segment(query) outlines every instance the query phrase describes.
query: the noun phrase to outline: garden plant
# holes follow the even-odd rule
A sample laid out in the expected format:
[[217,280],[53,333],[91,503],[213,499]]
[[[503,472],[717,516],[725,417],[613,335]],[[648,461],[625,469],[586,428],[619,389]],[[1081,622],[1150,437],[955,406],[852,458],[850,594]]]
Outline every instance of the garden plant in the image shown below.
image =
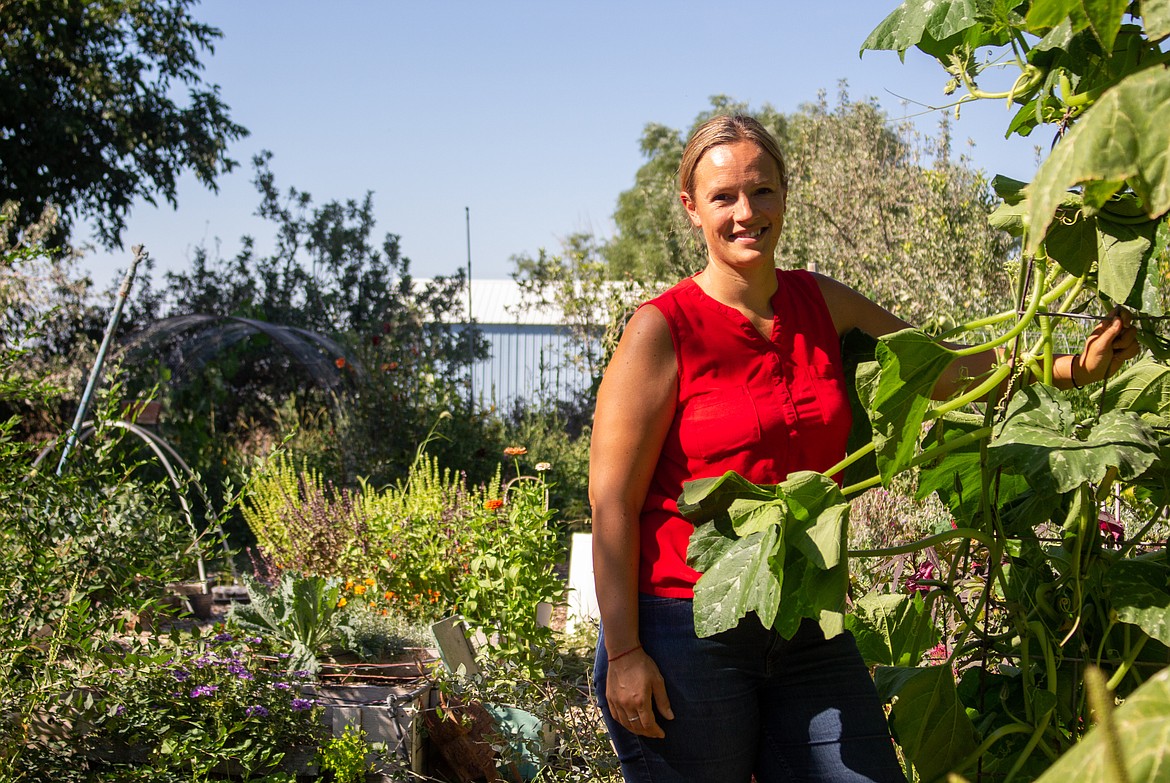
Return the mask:
[[[912,329],[883,337],[856,369],[854,452],[825,474],[796,473],[777,486],[753,486],[734,474],[687,485],[679,505],[697,523],[688,558],[704,574],[695,591],[696,625],[703,636],[731,627],[750,611],[787,636],[805,616],[817,620],[827,635],[852,629],[891,708],[891,726],[914,780],[942,780],[951,772],[977,780],[1162,780],[1169,750],[1162,738],[1170,713],[1170,590],[1165,515],[1170,499],[1170,370],[1161,329],[1168,258],[1170,70],[1164,44],[1170,33],[1170,9],[1163,3],[964,0],[906,0],[870,35],[864,49],[921,50],[939,61],[952,78],[948,91],[961,91],[955,105],[981,98],[1005,100],[1015,111],[1008,134],[1055,128],[1055,145],[1030,184],[996,179],[1003,202],[991,219],[1019,239],[1020,256],[1014,265],[1018,306],[934,337]],[[852,553],[854,557],[925,552],[905,595],[872,594],[857,598],[849,617],[847,532],[851,497],[880,484],[887,486],[916,470],[919,495],[937,494],[952,514],[954,527],[901,547]],[[1120,305],[1133,313],[1149,355],[1092,391],[1051,387],[1054,345],[1080,321],[1098,319]],[[962,395],[935,406],[929,396],[939,374],[957,355],[999,348],[1005,360],[986,377],[973,378]],[[980,86],[1000,70],[1019,69],[1001,91]],[[866,340],[847,337],[847,353],[866,353]],[[829,477],[843,470],[843,487]]]

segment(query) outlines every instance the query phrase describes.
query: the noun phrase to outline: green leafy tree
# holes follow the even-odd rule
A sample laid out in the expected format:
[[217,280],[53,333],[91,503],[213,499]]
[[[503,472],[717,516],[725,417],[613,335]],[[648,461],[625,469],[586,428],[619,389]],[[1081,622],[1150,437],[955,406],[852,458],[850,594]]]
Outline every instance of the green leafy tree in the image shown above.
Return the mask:
[[58,237],[66,235],[71,217],[93,218],[104,245],[119,246],[127,214],[137,197],[154,204],[160,196],[174,206],[178,176],[189,170],[205,185],[214,189],[217,176],[235,166],[226,153],[228,144],[246,134],[246,130],[231,121],[216,88],[200,79],[202,53],[211,51],[221,32],[192,18],[189,8],[196,0],[95,0],[87,3],[62,0],[7,0],[0,4],[0,202],[13,199],[21,203],[21,226],[36,218],[50,201],[64,211]]
[[[270,223],[274,238],[272,253],[262,255],[248,236],[235,257],[217,258],[200,248],[189,270],[168,273],[161,293],[150,301],[168,303],[156,316],[182,316],[194,313],[247,318],[322,335],[332,340],[338,353],[326,357],[324,378],[302,372],[263,335],[234,344],[227,331],[181,333],[169,343],[146,342],[170,367],[182,369],[212,355],[199,372],[172,377],[163,431],[212,480],[238,468],[244,455],[266,453],[288,434],[297,433],[289,448],[344,485],[360,474],[377,483],[396,480],[410,466],[419,443],[426,439],[443,412],[462,414],[447,418],[431,451],[479,477],[495,468],[498,426],[467,406],[469,367],[485,355],[486,345],[478,328],[463,325],[466,281],[462,272],[425,281],[414,279],[395,234],[387,234],[380,244],[374,238],[373,196],[318,204],[307,191],[278,188],[269,153],[254,158],[260,215]],[[149,357],[138,352],[126,358],[138,370]],[[168,382],[165,372],[157,377],[142,375],[144,381]]]

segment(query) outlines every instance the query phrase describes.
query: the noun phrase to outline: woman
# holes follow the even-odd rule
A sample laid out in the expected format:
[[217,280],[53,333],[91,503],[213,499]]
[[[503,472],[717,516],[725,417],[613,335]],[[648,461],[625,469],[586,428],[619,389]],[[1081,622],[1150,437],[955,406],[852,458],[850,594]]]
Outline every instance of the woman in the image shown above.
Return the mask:
[[[750,615],[735,629],[704,640],[695,636],[691,603],[698,574],[685,564],[691,526],[678,512],[676,501],[684,482],[735,470],[756,483],[777,483],[797,469],[825,470],[843,458],[850,419],[839,352],[839,337],[855,327],[877,337],[908,325],[843,284],[805,271],[777,271],[774,255],[784,222],[787,185],[783,156],[761,124],[748,117],[721,116],[696,129],[684,152],[679,174],[682,206],[708,248],[708,266],[639,309],[629,322],[600,386],[591,447],[590,474],[596,589],[602,620],[596,670],[597,693],[627,781],[740,783],[796,780],[884,781],[903,780],[871,678],[849,633],[825,641],[817,623],[806,622],[790,641],[781,638]],[[1080,355],[1058,357],[1054,372],[1057,386],[1081,385],[1106,377],[1137,352],[1136,336],[1125,315],[1098,325]],[[941,399],[991,369],[996,357],[989,352],[952,365],[934,390]]]

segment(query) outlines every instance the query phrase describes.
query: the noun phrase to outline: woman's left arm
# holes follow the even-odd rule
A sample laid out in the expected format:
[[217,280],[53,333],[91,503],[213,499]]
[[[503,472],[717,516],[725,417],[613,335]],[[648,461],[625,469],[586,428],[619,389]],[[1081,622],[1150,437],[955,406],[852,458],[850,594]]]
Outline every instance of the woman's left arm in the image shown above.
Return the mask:
[[[1114,313],[1100,322],[1093,330],[1079,355],[1057,355],[1053,369],[1053,382],[1059,388],[1080,387],[1106,378],[1117,372],[1125,361],[1137,355],[1140,349],[1130,313],[1119,307]],[[839,335],[856,328],[876,338],[912,326],[847,286],[826,276],[814,273]],[[948,367],[934,388],[932,396],[939,400],[947,399],[970,385],[971,379],[984,377],[1000,359],[995,350],[989,350],[959,358]]]

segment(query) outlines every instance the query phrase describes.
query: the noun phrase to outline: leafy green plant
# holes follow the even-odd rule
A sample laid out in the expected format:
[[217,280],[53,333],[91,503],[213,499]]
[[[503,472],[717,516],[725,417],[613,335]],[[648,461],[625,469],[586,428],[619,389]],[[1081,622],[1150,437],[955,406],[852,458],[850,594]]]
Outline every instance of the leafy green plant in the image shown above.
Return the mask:
[[331,738],[322,744],[318,752],[318,764],[322,770],[332,773],[334,783],[363,783],[366,773],[373,769],[373,765],[365,760],[370,748],[365,739],[364,730],[347,725],[341,736]]
[[293,676],[268,668],[272,658],[283,654],[283,646],[257,637],[237,638],[230,634],[211,630],[176,645],[166,640],[152,640],[108,661],[107,665],[83,678],[87,691],[80,704],[93,727],[83,740],[96,751],[125,751],[127,762],[113,760],[104,764],[106,774],[115,775],[127,766],[146,767],[155,774],[189,775],[186,779],[200,779],[227,765],[248,780],[279,771],[281,762],[299,747],[310,755],[324,738],[319,706],[302,691],[307,675]]
[[250,600],[247,604],[234,604],[228,615],[228,621],[245,631],[269,635],[288,645],[290,652],[287,662],[287,670],[315,672],[320,668],[319,657],[332,647],[345,644],[340,622],[341,580],[335,577],[305,576],[286,571],[270,589],[250,577],[244,577]]

